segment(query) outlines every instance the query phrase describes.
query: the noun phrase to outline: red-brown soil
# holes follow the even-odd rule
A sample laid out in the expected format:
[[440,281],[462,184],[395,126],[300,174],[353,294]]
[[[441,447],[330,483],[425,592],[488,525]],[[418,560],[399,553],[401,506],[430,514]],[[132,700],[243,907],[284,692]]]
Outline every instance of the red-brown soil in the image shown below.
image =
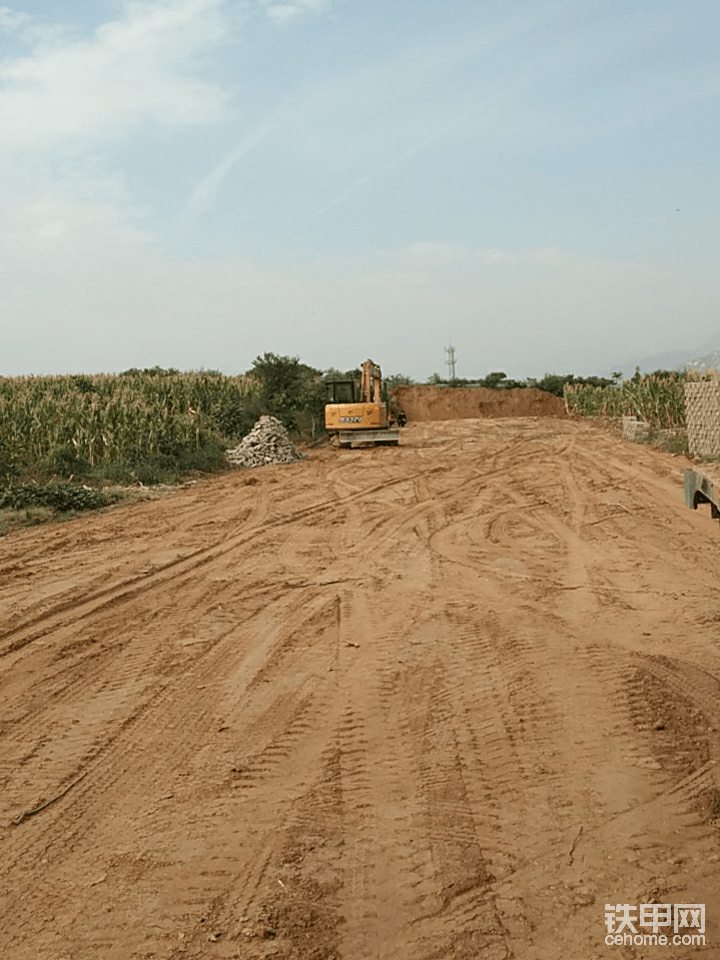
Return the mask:
[[395,396],[410,422],[474,418],[520,417],[539,416],[566,417],[567,413],[564,401],[550,393],[532,388],[497,389],[479,388],[452,388],[429,385],[417,386],[402,386],[396,389]]
[[[684,506],[681,459],[616,438],[587,422],[547,418],[411,423],[397,448],[312,451],[303,463],[233,473],[182,489],[162,499],[17,533],[0,540],[0,782],[0,954],[12,960],[101,960],[276,957],[288,960],[475,960],[595,960],[606,957],[715,957],[720,955],[720,784],[720,619],[718,523]],[[706,903],[706,949],[605,947],[605,904]]]

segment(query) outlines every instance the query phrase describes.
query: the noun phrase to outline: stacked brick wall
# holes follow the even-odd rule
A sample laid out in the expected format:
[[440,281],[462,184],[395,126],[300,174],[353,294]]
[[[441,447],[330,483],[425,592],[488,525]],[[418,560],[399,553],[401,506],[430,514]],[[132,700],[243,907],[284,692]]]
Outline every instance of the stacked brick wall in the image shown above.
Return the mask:
[[622,416],[622,430],[623,436],[633,441],[641,441],[647,439],[650,433],[651,425],[644,421],[639,420],[633,416]]
[[720,379],[698,381],[689,381],[685,383],[685,401],[689,454],[704,457],[720,457]]

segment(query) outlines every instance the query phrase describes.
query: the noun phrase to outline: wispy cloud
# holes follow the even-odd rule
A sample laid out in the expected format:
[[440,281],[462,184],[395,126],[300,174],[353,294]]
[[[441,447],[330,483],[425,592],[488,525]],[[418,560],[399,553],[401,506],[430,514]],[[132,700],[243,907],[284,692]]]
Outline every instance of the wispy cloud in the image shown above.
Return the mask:
[[48,163],[37,157],[28,157],[22,165],[9,158],[0,160],[0,260],[7,271],[14,257],[25,255],[29,266],[49,241],[72,249],[84,261],[90,251],[99,245],[115,250],[120,246],[144,246],[156,239],[144,224],[146,211],[135,202],[122,171],[108,169],[101,157],[75,157]]
[[8,32],[23,28],[31,22],[31,18],[27,13],[15,11],[6,6],[0,6],[0,31],[4,31]]
[[359,178],[317,210],[300,225],[294,232],[299,232],[312,222],[334,207],[340,204],[353,194],[387,172],[405,161],[469,119],[476,111],[471,110],[463,113],[423,138],[382,165]]
[[[121,4],[118,15],[81,39],[67,26],[57,28],[0,6],[0,29],[23,29],[23,40],[31,46],[27,56],[0,59],[0,243],[6,249],[24,250],[30,258],[40,248],[74,250],[80,260],[93,245],[133,246],[155,241],[155,236],[146,227],[147,210],[136,202],[127,177],[111,157],[110,149],[144,128],[183,127],[229,118],[229,92],[203,78],[200,56],[232,38],[227,0],[137,0]],[[227,172],[221,164],[192,199],[189,215],[212,202],[213,178],[218,185]],[[242,144],[225,164],[227,170],[243,152]]]
[[[0,66],[0,123],[3,151],[41,146],[46,148],[59,141],[114,138],[141,124],[179,125],[217,120],[228,115],[228,95],[222,88],[189,74],[188,67],[193,56],[225,38],[229,29],[223,15],[224,0],[160,0],[156,2],[126,3],[121,18],[101,25],[87,41],[58,38],[53,42],[39,42],[29,56],[5,60]],[[0,20],[12,24],[17,15],[5,8],[0,8]]]
[[243,139],[231,152],[221,159],[205,178],[192,191],[185,209],[182,214],[178,236],[183,238],[202,216],[211,209],[215,202],[219,188],[238,161],[254,150],[256,146],[268,137],[276,129],[277,123],[269,121],[262,125],[249,136]]
[[293,2],[276,2],[276,0],[263,0],[263,5],[269,18],[277,24],[282,24],[303,14],[321,12],[330,6],[331,0],[293,0]]

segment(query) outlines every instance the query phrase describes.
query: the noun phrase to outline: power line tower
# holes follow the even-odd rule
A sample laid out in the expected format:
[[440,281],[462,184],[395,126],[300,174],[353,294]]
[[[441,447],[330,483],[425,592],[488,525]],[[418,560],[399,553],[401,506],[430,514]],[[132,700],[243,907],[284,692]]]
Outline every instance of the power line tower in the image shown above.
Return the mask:
[[447,357],[446,362],[448,369],[450,380],[455,380],[456,376],[456,359],[455,348],[452,344],[444,349]]

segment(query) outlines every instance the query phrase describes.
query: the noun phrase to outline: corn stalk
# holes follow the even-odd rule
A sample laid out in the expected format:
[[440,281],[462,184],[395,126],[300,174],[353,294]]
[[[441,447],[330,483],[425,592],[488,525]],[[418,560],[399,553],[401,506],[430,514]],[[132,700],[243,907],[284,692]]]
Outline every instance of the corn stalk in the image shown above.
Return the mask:
[[596,387],[578,384],[565,385],[564,394],[567,408],[570,413],[588,417],[617,419],[623,416],[634,416],[660,428],[667,428],[685,426],[684,375],[679,374],[669,377],[648,376],[624,381],[620,387]]

